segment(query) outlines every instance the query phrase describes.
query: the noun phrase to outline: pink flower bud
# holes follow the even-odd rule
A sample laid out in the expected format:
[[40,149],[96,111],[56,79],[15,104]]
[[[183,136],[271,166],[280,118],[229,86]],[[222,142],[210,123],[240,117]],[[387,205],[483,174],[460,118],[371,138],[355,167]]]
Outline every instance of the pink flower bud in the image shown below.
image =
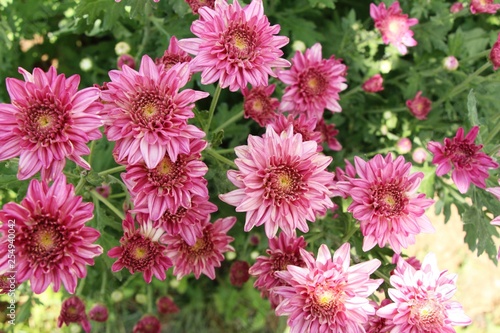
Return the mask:
[[420,147],[418,148],[417,148],[413,151],[412,158],[415,162],[420,164],[424,162],[427,158],[428,155],[427,150],[421,147]]
[[463,3],[459,2],[455,2],[450,8],[450,12],[454,14],[455,14],[459,12],[464,9],[464,7]]
[[362,88],[365,92],[374,93],[384,90],[383,85],[383,79],[381,75],[380,74],[376,74],[367,80],[363,83]]
[[459,64],[458,60],[453,56],[449,56],[443,59],[443,65],[447,70],[452,71],[456,70],[458,68]]
[[89,312],[89,318],[94,321],[100,322],[104,322],[107,321],[108,317],[108,310],[106,306],[102,304],[95,304],[91,309]]
[[126,65],[132,69],[135,69],[135,61],[133,57],[127,54],[123,54],[118,58],[117,65],[118,69],[120,69],[121,70],[124,65]]
[[490,55],[489,57],[493,65],[495,71],[496,70],[500,67],[500,32],[497,39],[491,50]]
[[158,313],[165,314],[175,313],[179,312],[179,308],[177,306],[171,298],[166,296],[165,296],[158,298],[156,302]]
[[411,151],[412,145],[412,143],[410,139],[406,138],[401,138],[397,143],[397,149],[400,154],[405,154]]
[[133,333],[160,333],[161,331],[161,323],[157,317],[153,315],[144,315],[136,324],[133,329]]
[[429,99],[425,97],[421,97],[422,92],[420,91],[419,91],[413,100],[408,100],[407,99],[406,104],[410,111],[417,119],[421,120],[425,120],[427,116],[431,109],[432,103]]
[[231,265],[230,272],[230,280],[231,284],[235,286],[240,287],[246,282],[248,281],[250,276],[249,273],[249,268],[250,268],[249,264],[245,261],[236,261]]

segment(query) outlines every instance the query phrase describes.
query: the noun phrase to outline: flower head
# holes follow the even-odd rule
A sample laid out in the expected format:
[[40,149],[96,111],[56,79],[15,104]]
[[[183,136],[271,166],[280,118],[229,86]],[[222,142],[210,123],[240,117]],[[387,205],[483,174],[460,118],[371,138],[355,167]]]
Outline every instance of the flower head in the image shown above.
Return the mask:
[[214,9],[215,4],[215,0],[185,0],[185,1],[190,7],[193,13],[194,14],[198,14],[199,9],[205,6],[209,7],[210,9]]
[[426,119],[429,112],[431,111],[432,103],[428,98],[424,97],[421,96],[422,92],[420,91],[419,90],[413,100],[408,100],[406,101],[406,105],[409,109],[412,114],[418,119],[420,120],[424,120]]
[[303,141],[314,141],[318,144],[317,147],[317,151],[322,151],[323,149],[322,145],[323,140],[322,133],[317,130],[317,122],[316,118],[312,118],[308,119],[305,114],[301,114],[297,117],[291,114],[287,116],[283,114],[278,114],[274,119],[270,124],[270,125],[274,130],[277,134],[287,130],[291,125],[295,134],[301,134]]
[[381,247],[388,243],[396,253],[400,253],[402,247],[406,248],[415,242],[415,235],[424,232],[433,232],[434,228],[424,213],[426,208],[432,205],[433,199],[425,199],[425,194],[416,192],[424,175],[421,171],[410,175],[411,163],[405,161],[404,157],[400,156],[395,161],[390,154],[384,158],[379,154],[367,162],[355,156],[355,166],[358,178],[347,177],[347,181],[339,181],[336,185],[342,192],[351,194],[352,202],[348,209],[361,224],[361,231],[364,237],[363,242],[363,250],[367,251],[371,249],[377,244]]
[[409,19],[407,14],[403,14],[398,0],[396,1],[387,9],[385,3],[381,2],[378,7],[373,2],[370,6],[370,14],[375,22],[375,27],[381,32],[383,41],[386,44],[393,44],[403,56],[408,52],[407,47],[412,47],[417,45],[417,41],[413,37],[413,31],[410,30],[410,27],[416,25],[419,21],[415,18],[411,18]]
[[122,223],[124,234],[120,241],[120,245],[109,250],[107,254],[112,258],[118,258],[111,268],[114,273],[126,267],[131,274],[142,271],[144,279],[147,283],[151,282],[153,274],[160,280],[166,279],[166,271],[172,266],[172,262],[166,255],[166,246],[159,240],[164,233],[164,230],[150,220],[138,220],[139,228],[136,230],[136,224],[131,214],[127,213],[126,217]]
[[161,323],[157,317],[153,315],[144,315],[136,324],[133,328],[133,333],[160,333],[161,331]]
[[487,13],[491,14],[495,14],[500,8],[500,4],[495,4],[494,5],[493,0],[471,0],[470,5],[470,10],[472,14]]
[[157,309],[158,313],[165,314],[175,313],[179,312],[179,309],[175,303],[170,297],[166,296],[161,296],[163,297],[158,298],[156,302]]
[[362,88],[365,92],[374,93],[385,90],[384,89],[383,84],[383,79],[381,75],[377,74],[371,77],[363,83]]
[[471,183],[481,188],[486,188],[485,179],[489,177],[488,169],[493,168],[498,168],[499,164],[490,157],[481,151],[483,145],[476,145],[474,142],[479,132],[479,126],[474,126],[464,138],[464,130],[461,126],[453,139],[447,138],[444,139],[444,144],[432,141],[429,142],[427,147],[434,155],[432,163],[437,165],[436,176],[442,176],[452,170],[452,179],[461,193],[466,193]]
[[291,332],[302,332],[306,333],[321,332],[364,332],[363,326],[368,320],[368,316],[375,314],[375,309],[367,298],[378,288],[383,281],[370,279],[370,275],[380,266],[380,260],[374,259],[350,267],[350,245],[345,242],[334,254],[332,259],[330,251],[325,244],[321,245],[316,259],[308,252],[302,249],[301,254],[307,266],[303,267],[288,265],[287,270],[277,272],[276,275],[285,281],[288,285],[275,287],[274,291],[284,298],[276,309],[276,314],[280,316],[289,316],[288,324],[291,328]]
[[102,91],[102,98],[105,102],[105,111],[107,112],[106,129],[107,138],[111,141],[116,141],[113,153],[118,163],[126,164],[136,164],[144,160],[148,168],[156,168],[166,154],[175,162],[179,153],[189,153],[189,139],[203,137],[204,133],[194,126],[187,124],[187,119],[194,117],[192,110],[196,101],[209,95],[207,93],[189,89],[179,92],[180,88],[186,84],[190,75],[187,64],[180,64],[165,72],[162,65],[155,65],[151,58],[143,56],[139,72],[125,66],[122,71],[114,70],[110,71],[109,75],[112,81],[107,84],[108,89]]
[[190,63],[192,72],[202,71],[201,78],[201,84],[209,84],[218,81],[222,88],[228,87],[232,92],[244,88],[249,83],[253,86],[268,86],[268,76],[276,77],[272,69],[290,66],[289,61],[279,58],[284,54],[280,49],[288,43],[288,37],[282,36],[273,36],[280,31],[279,25],[271,26],[268,19],[264,14],[262,0],[254,0],[248,5],[242,8],[238,0],[234,0],[232,4],[228,4],[226,0],[215,1],[214,9],[203,7],[198,10],[200,18],[192,23],[191,30],[198,38],[187,38],[179,41],[179,48],[197,56]]
[[464,8],[464,4],[460,2],[454,2],[450,8],[450,12],[453,14],[455,14],[463,10]]
[[498,70],[496,69],[500,68],[500,32],[497,38],[497,40],[494,44],[491,50],[489,57],[491,62],[492,62],[494,69],[494,70]]
[[250,277],[249,272],[249,266],[248,262],[240,260],[237,260],[231,264],[230,271],[230,283],[234,286],[238,287],[242,287],[244,283],[248,281]]
[[333,178],[333,174],[325,170],[332,159],[317,152],[317,143],[313,141],[303,141],[301,134],[293,134],[293,127],[289,128],[278,135],[269,125],[264,137],[249,136],[247,146],[241,146],[234,148],[238,158],[234,161],[240,170],[228,170],[228,178],[238,189],[219,196],[221,200],[236,207],[236,212],[247,212],[244,230],[248,232],[254,227],[264,224],[267,237],[271,238],[275,236],[279,228],[289,235],[293,234],[297,228],[305,233],[309,230],[306,220],[314,222],[317,214],[325,214],[328,209],[333,207],[330,190],[324,185],[330,183]]
[[135,65],[136,66],[134,58],[128,54],[123,54],[121,55],[120,55],[117,61],[117,68],[120,70],[122,70],[123,66],[125,65],[131,68],[131,69],[135,69]]
[[326,123],[322,117],[317,123],[315,131],[319,130],[321,134],[321,141],[326,143],[329,148],[334,151],[338,151],[342,150],[342,146],[336,137],[340,131],[335,128],[335,124],[331,123],[330,125]]
[[102,136],[99,127],[103,125],[100,113],[103,105],[98,102],[100,93],[99,89],[92,87],[78,91],[80,77],[76,75],[66,78],[64,74],[58,74],[53,66],[45,73],[39,68],[35,68],[32,74],[20,67],[19,72],[23,75],[24,81],[13,78],[6,78],[7,89],[11,98],[11,104],[0,103],[0,122],[2,126],[2,134],[0,134],[0,162],[19,155],[19,165],[18,178],[22,181],[33,176],[41,170],[42,179],[55,179],[62,171],[66,163],[66,157],[89,171],[90,165],[80,156],[90,154],[90,149],[86,146],[89,141],[98,139]]
[[272,98],[271,96],[275,89],[276,85],[270,84],[272,85],[255,87],[251,89],[243,88],[241,91],[244,97],[244,103],[243,107],[244,111],[244,116],[246,119],[251,118],[261,126],[264,127],[272,121],[277,115],[276,111],[278,108],[280,103],[277,98]]
[[178,235],[165,235],[163,238],[164,242],[168,244],[167,255],[171,258],[174,263],[174,269],[173,274],[179,279],[193,272],[197,280],[202,273],[211,279],[215,279],[215,267],[220,267],[221,263],[224,259],[223,253],[230,251],[234,251],[233,247],[229,245],[234,239],[226,234],[236,222],[236,217],[229,217],[216,220],[213,224],[206,220],[202,227],[202,236],[197,239],[194,245],[190,246]]
[[[376,313],[369,316],[368,321],[364,326],[366,333],[390,333],[394,326],[391,321],[385,318],[379,317]],[[371,302],[375,309],[375,311],[384,306],[391,303],[391,299],[385,299],[381,301],[380,305],[372,301]]]
[[332,56],[328,59],[322,59],[322,48],[321,44],[317,43],[303,53],[298,50],[292,59],[292,66],[290,70],[284,70],[278,71],[278,78],[283,82],[288,85],[285,89],[280,106],[280,111],[288,111],[294,115],[304,113],[310,118],[322,119],[325,108],[333,112],[341,112],[341,108],[338,102],[339,98],[339,93],[347,88],[344,75],[347,67],[338,59]]
[[67,325],[71,323],[77,323],[81,324],[85,332],[88,333],[91,331],[91,325],[89,321],[85,312],[85,305],[79,297],[75,296],[71,296],[70,298],[64,300],[62,304],[60,314],[58,318],[57,325],[60,329],[62,327],[63,323]]
[[14,203],[7,203],[0,212],[1,230],[3,235],[0,241],[0,274],[13,269],[8,260],[9,245],[8,232],[10,221],[14,221],[15,238],[17,282],[21,283],[29,279],[33,292],[39,294],[46,290],[52,282],[54,291],[58,291],[62,282],[68,293],[74,293],[78,279],[86,277],[86,265],[94,265],[94,258],[102,253],[102,247],[93,243],[101,235],[98,231],[84,224],[93,218],[93,203],[82,203],[82,197],[75,196],[73,184],[66,184],[66,179],[64,175],[60,175],[50,186],[45,182],[34,179],[30,182],[26,196],[20,204]]
[[440,271],[437,266],[435,255],[431,253],[424,258],[421,269],[417,270],[400,258],[395,272],[390,279],[391,284],[394,288],[389,289],[389,295],[393,302],[377,310],[377,316],[390,320],[398,332],[422,332],[445,333],[455,332],[452,326],[465,326],[471,323],[470,318],[465,315],[461,306],[458,302],[450,300],[456,291],[456,274],[447,274],[447,271]]
[[189,63],[192,59],[187,52],[183,51],[178,45],[178,41],[176,37],[172,36],[170,40],[168,48],[165,51],[162,57],[154,59],[157,65],[163,64],[165,71],[171,68],[175,65],[181,63]]
[[89,314],[89,318],[94,321],[101,322],[106,322],[109,314],[106,306],[102,304],[96,304],[90,309]]

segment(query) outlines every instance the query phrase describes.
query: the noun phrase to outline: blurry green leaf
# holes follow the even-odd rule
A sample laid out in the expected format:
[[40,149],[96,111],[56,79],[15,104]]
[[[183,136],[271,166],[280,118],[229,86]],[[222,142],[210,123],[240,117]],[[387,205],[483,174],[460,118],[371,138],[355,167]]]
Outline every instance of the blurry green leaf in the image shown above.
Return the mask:
[[464,225],[464,230],[466,233],[465,240],[472,252],[476,250],[479,257],[485,251],[491,259],[496,262],[497,250],[498,250],[493,240],[492,235],[498,235],[495,227],[490,224],[484,213],[475,206],[470,206],[462,215]]
[[308,0],[310,5],[313,7],[323,8],[327,7],[328,8],[334,9],[335,7],[335,1],[333,0]]

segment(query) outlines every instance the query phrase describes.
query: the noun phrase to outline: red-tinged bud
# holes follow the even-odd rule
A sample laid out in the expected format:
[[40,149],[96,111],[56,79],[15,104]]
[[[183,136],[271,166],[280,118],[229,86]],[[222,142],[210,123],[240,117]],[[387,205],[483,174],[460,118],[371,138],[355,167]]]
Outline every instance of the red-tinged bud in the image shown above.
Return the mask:
[[362,88],[365,92],[374,93],[384,90],[383,83],[383,79],[381,75],[380,74],[376,74],[367,80],[363,83]]
[[423,92],[419,91],[413,100],[408,100],[407,99],[406,104],[410,111],[417,119],[421,120],[425,120],[427,116],[427,115],[431,110],[432,103],[428,98],[420,96]]
[[230,272],[230,283],[235,286],[240,287],[246,282],[248,281],[250,276],[249,273],[249,268],[250,268],[249,264],[245,261],[236,261],[231,265]]
[[94,321],[100,322],[104,322],[107,321],[108,317],[108,310],[106,306],[102,304],[95,304],[91,309],[89,312],[89,318]]

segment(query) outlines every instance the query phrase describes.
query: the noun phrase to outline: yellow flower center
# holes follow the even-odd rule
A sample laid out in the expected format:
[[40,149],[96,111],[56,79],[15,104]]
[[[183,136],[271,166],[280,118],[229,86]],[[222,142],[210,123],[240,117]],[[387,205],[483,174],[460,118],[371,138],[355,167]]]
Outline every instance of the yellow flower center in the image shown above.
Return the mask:
[[155,105],[151,103],[145,104],[142,108],[143,113],[146,118],[150,118],[156,114],[157,114],[158,111]]

